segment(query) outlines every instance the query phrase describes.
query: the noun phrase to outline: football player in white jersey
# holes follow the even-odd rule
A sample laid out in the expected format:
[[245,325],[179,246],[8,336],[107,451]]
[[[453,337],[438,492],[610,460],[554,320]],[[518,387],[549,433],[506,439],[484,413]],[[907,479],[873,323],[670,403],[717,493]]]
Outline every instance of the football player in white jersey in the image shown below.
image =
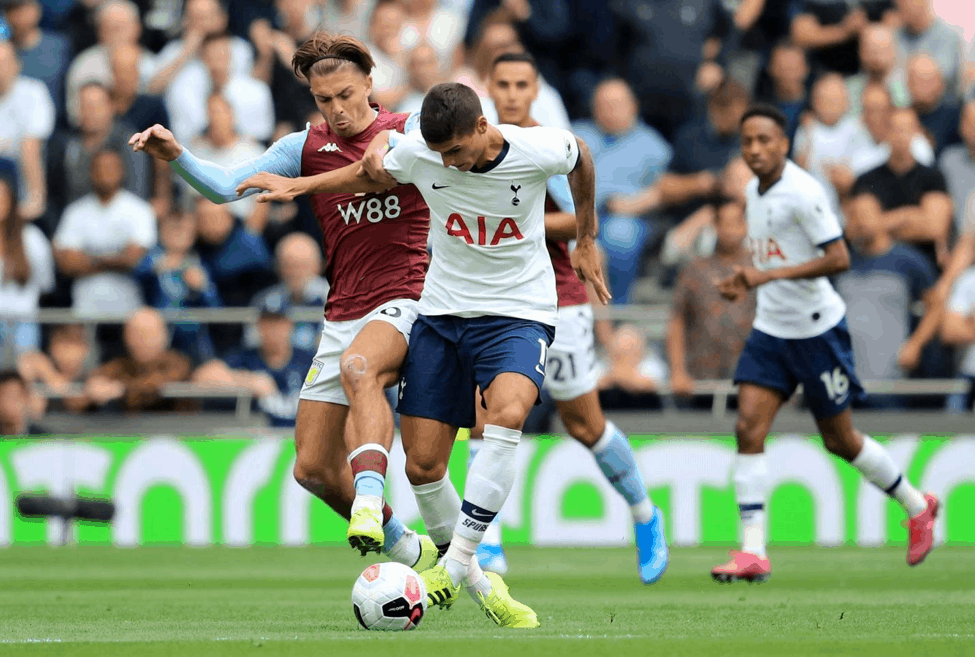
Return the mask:
[[757,311],[753,327],[739,360],[734,378],[738,386],[737,453],[733,475],[742,524],[743,549],[732,552],[730,561],[711,570],[712,577],[719,582],[768,580],[771,570],[765,547],[765,502],[770,479],[763,444],[778,411],[800,384],[828,451],[850,462],[865,478],[902,505],[909,517],[908,565],[918,565],[932,549],[934,520],[940,504],[934,495],[920,493],[901,473],[885,449],[873,439],[854,428],[849,407],[852,397],[864,394],[855,374],[850,336],[845,317],[845,305],[826,277],[848,269],[849,256],[838,220],[832,212],[824,189],[812,176],[788,159],[787,118],[775,107],[755,105],[741,119],[742,157],[756,176],[746,187],[746,217],[754,267],[738,267],[733,275],[717,283],[720,290],[728,299],[739,299],[747,289],[757,288]]
[[[544,378],[547,350],[554,337],[558,305],[553,267],[546,248],[544,210],[548,178],[567,174],[576,211],[577,245],[570,259],[578,276],[591,282],[601,303],[611,298],[602,277],[596,246],[595,185],[593,161],[584,143],[565,130],[543,127],[493,126],[482,116],[480,102],[473,90],[455,82],[436,85],[424,98],[419,131],[379,135],[369,147],[361,170],[358,164],[311,178],[287,179],[261,173],[245,181],[239,189],[255,187],[266,190],[258,200],[288,200],[305,193],[380,192],[394,184],[415,184],[431,210],[432,255],[402,375],[399,408],[407,472],[429,535],[446,550],[439,564],[421,573],[431,602],[445,608],[453,604],[464,581],[487,615],[503,626],[538,627],[537,617],[531,609],[512,600],[497,573],[482,575],[474,555],[485,531],[500,510],[512,486],[516,468],[515,456],[523,423],[538,396]],[[481,388],[485,418],[483,446],[469,468],[463,504],[447,477],[447,462],[458,427],[475,426],[475,391]],[[380,171],[367,162],[372,152],[383,153]]]
[[[669,561],[661,511],[653,505],[626,435],[603,415],[598,396],[592,307],[589,303],[585,286],[573,272],[570,263],[570,242],[576,235],[574,208],[565,176],[549,179],[545,219],[548,250],[555,270],[559,309],[555,340],[549,349],[544,386],[553,399],[568,433],[590,450],[605,477],[628,504],[633,519],[639,577],[646,584],[655,583],[663,574]],[[538,125],[529,112],[538,93],[538,71],[533,57],[525,52],[500,55],[493,63],[488,92],[502,123],[530,127]],[[500,519],[495,519],[488,529],[476,555],[483,569],[504,575],[508,568],[501,540]],[[471,459],[480,449],[483,421],[480,416],[478,424],[471,432]]]

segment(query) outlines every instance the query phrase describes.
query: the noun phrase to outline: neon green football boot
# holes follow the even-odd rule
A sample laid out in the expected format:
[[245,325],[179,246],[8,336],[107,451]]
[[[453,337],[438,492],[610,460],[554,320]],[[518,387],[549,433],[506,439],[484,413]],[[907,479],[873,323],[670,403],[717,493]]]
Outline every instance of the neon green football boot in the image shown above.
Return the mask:
[[438,548],[430,537],[426,535],[418,535],[420,546],[420,556],[417,561],[412,567],[418,574],[437,565],[440,556]]
[[435,605],[447,610],[458,600],[461,585],[455,585],[445,567],[441,565],[437,565],[422,571],[418,574],[423,581],[427,592],[428,606]]
[[510,594],[506,585],[500,575],[492,572],[484,572],[492,584],[492,590],[486,597],[480,593],[475,593],[481,608],[487,617],[501,627],[522,628],[528,629],[540,627],[536,613],[529,607],[513,599]]
[[350,519],[347,534],[347,539],[351,547],[359,550],[363,557],[370,552],[381,552],[384,542],[383,522],[382,510],[363,505],[356,509],[354,505]]

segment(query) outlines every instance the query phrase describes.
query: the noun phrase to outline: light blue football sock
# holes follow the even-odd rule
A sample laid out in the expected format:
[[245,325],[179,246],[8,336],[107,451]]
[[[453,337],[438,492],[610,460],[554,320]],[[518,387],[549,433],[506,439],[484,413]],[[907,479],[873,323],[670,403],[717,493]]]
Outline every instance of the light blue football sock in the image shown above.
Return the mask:
[[644,481],[637,465],[627,437],[611,422],[607,421],[603,435],[593,447],[592,452],[600,468],[608,480],[627,502],[630,506],[636,523],[642,524],[650,521],[653,515],[654,507],[650,501]]

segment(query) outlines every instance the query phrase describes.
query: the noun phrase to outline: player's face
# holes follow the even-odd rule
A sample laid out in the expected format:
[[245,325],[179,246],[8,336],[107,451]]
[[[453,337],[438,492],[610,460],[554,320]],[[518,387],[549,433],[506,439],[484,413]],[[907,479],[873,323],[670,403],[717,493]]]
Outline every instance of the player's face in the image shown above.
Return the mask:
[[746,120],[742,126],[741,143],[743,157],[750,170],[761,178],[770,175],[783,166],[788,152],[788,140],[781,128],[770,118],[762,116],[752,116]]
[[473,132],[467,135],[456,135],[446,142],[438,144],[427,142],[429,148],[441,154],[444,167],[453,167],[464,172],[468,171],[481,160],[487,145],[486,141],[487,121],[482,115],[478,120]]
[[537,73],[532,65],[526,62],[502,62],[494,68],[489,88],[489,94],[497,110],[500,123],[525,126],[531,122],[530,112],[532,104],[537,97],[538,92]]
[[341,66],[333,72],[323,75],[312,75],[310,82],[311,92],[320,111],[332,130],[343,137],[351,137],[360,133],[372,123],[374,116],[368,100],[372,90],[372,79],[350,64]]

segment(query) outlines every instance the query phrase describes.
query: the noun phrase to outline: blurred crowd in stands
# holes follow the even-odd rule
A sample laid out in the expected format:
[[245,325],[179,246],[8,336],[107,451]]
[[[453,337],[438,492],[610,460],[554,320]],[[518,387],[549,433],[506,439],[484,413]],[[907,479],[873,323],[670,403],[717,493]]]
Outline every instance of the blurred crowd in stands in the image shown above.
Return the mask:
[[[732,306],[717,294],[712,282],[748,260],[742,191],[751,175],[739,156],[738,122],[750,101],[768,101],[787,113],[795,160],[825,184],[851,244],[852,268],[834,281],[847,303],[859,374],[865,380],[962,377],[975,379],[975,106],[975,8],[955,0],[227,0],[3,0],[0,50],[0,352],[8,369],[0,378],[0,434],[26,428],[48,406],[70,412],[198,408],[159,394],[172,381],[251,389],[272,425],[292,423],[297,395],[316,345],[318,325],[291,320],[291,308],[322,305],[327,292],[316,221],[305,199],[290,204],[210,203],[174,176],[167,165],[131,151],[126,142],[134,132],[160,122],[198,156],[223,164],[254,156],[280,136],[323,121],[306,87],[290,70],[291,55],[316,29],[351,34],[368,42],[374,56],[375,101],[395,111],[418,111],[425,91],[443,80],[465,81],[481,94],[489,121],[497,118],[486,91],[493,60],[504,52],[527,50],[537,58],[542,84],[532,114],[542,124],[570,127],[587,142],[596,160],[600,237],[615,303],[671,303],[666,334],[650,341],[640,325],[600,323],[596,331],[604,356],[601,382],[608,406],[659,408],[658,387],[668,382],[680,407],[703,407],[709,400],[693,395],[695,381],[730,378],[754,311],[754,299]],[[257,307],[261,316],[254,326],[165,321],[160,309]],[[41,307],[70,308],[80,315],[116,318],[95,329],[30,321]],[[873,408],[903,407],[912,400],[874,396]],[[31,392],[36,383],[63,394],[49,404]],[[954,410],[972,409],[972,393],[946,402]]]

